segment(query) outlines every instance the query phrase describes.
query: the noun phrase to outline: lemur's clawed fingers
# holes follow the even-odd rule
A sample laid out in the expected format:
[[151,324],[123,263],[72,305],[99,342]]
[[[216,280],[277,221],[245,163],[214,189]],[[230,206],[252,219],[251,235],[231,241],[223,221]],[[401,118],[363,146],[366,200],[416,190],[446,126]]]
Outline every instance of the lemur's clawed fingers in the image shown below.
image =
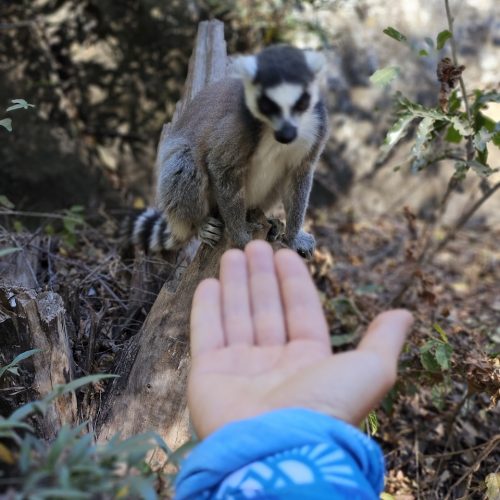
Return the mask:
[[266,239],[269,242],[273,242],[283,238],[285,229],[284,223],[279,219],[271,218],[266,220],[271,226],[267,234]]

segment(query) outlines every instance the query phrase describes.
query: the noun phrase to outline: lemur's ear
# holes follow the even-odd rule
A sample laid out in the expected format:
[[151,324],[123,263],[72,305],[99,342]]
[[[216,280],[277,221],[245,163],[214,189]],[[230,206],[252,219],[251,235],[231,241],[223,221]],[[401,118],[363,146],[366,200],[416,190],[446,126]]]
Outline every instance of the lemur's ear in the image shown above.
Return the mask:
[[319,73],[323,68],[326,62],[326,59],[322,53],[310,50],[305,50],[304,54],[307,64],[312,72],[315,74]]
[[245,80],[254,80],[257,72],[257,57],[250,55],[246,56],[240,56],[235,59],[232,65],[231,70],[231,74],[236,77]]

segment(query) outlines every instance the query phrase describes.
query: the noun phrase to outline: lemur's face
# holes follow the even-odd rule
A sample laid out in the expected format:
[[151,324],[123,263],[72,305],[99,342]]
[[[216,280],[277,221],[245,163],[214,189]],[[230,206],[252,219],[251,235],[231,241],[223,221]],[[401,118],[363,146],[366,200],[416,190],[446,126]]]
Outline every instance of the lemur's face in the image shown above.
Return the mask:
[[285,144],[291,143],[301,136],[301,132],[308,133],[305,129],[309,127],[311,115],[319,98],[318,77],[324,62],[323,56],[317,52],[304,51],[286,46],[279,46],[266,49],[258,56],[245,56],[236,61],[238,75],[242,78],[245,90],[245,101],[248,108],[255,117],[269,126],[273,129],[275,139],[279,142]]
[[246,96],[248,106],[248,101],[252,102],[253,113],[260,119],[268,124],[273,128],[275,139],[279,142],[285,144],[293,142],[300,134],[301,126],[305,121],[304,119],[306,115],[311,113],[318,99],[317,87],[312,85],[306,86],[290,83],[283,83],[276,86],[264,89],[260,88],[248,89]]

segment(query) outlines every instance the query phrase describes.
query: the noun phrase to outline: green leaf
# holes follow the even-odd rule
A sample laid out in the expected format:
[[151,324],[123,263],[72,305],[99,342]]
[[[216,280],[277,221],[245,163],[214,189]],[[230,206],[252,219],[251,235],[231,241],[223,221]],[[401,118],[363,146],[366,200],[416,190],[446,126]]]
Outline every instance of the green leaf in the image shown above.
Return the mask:
[[32,441],[37,439],[36,437],[28,434],[26,434],[23,439],[19,450],[19,455],[17,463],[20,471],[23,475],[29,470],[32,459],[32,450],[33,446]]
[[391,66],[389,67],[381,68],[373,73],[369,78],[372,84],[377,86],[384,87],[390,84],[393,80],[399,76],[400,72],[400,68],[396,66]]
[[381,285],[373,283],[367,283],[369,284],[359,286],[355,290],[355,294],[358,295],[375,296],[379,295],[384,291],[384,287]]
[[[68,500],[72,499],[77,500],[84,500],[92,498],[92,494],[83,492],[79,489],[65,488],[47,487],[45,488],[41,488],[37,493],[36,498],[45,499],[57,499]],[[35,498],[33,495],[29,498]]]
[[430,352],[421,352],[420,357],[420,359],[421,363],[425,370],[432,372],[439,372],[440,370],[440,366],[436,360],[433,354],[429,351]]
[[0,126],[2,126],[10,132],[12,131],[12,122],[11,118],[7,118],[0,120]]
[[70,392],[74,391],[85,385],[99,381],[104,379],[113,378],[117,378],[117,375],[107,374],[95,374],[82,377],[74,380],[68,383],[63,385],[59,385],[55,386],[54,391],[61,395]]
[[[33,349],[24,352],[16,356],[9,364],[4,367],[0,367],[0,379],[5,372],[5,371],[10,370],[17,365],[22,361],[28,358],[41,351],[40,349]],[[2,256],[2,250],[0,250],[0,256]],[[16,250],[21,250],[20,248],[18,249],[13,249]],[[10,250],[8,249],[3,249],[6,250]]]
[[400,32],[394,28],[390,26],[383,30],[383,33],[399,42],[405,42],[407,41],[407,37]]
[[431,339],[432,340],[427,341],[424,345],[419,348],[421,349],[419,349],[421,353],[426,353],[432,350],[435,346],[435,340]]
[[395,497],[392,495],[388,493],[384,492],[383,491],[380,495],[380,500],[395,500]]
[[0,195],[0,205],[6,208],[11,209],[15,208],[14,204],[4,195]]
[[436,40],[436,44],[437,50],[441,50],[444,46],[446,43],[446,41],[452,37],[452,33],[448,30],[442,30],[437,36]]
[[457,116],[450,116],[452,117],[447,117],[447,118],[453,125],[458,132],[463,136],[469,136],[471,135],[475,132],[467,121]]
[[173,452],[160,435],[154,432],[150,432],[149,434],[156,444],[168,457],[172,455],[174,453]]
[[72,430],[69,426],[65,425],[59,429],[59,431],[55,440],[52,444],[46,457],[47,465],[50,469],[54,468],[58,459],[64,451],[65,447],[69,445],[71,440],[73,440],[74,436]]
[[498,500],[500,497],[500,472],[493,472],[488,474],[485,479],[485,483],[487,488],[486,497],[487,500]]
[[453,125],[449,125],[451,126],[448,126],[447,132],[444,138],[447,142],[452,143],[460,143],[463,138],[461,134],[457,131]]
[[14,99],[10,101],[15,104],[7,108],[7,112],[18,109],[27,109],[30,107],[36,107],[32,104],[29,104],[26,100],[22,99]]
[[420,57],[424,57],[429,55],[429,52],[427,50],[423,49],[421,49],[420,51],[419,49],[418,56]]
[[13,361],[12,360],[11,365],[16,364],[30,357],[39,352],[41,352],[41,349],[32,349],[22,353],[15,357]]
[[432,138],[432,133],[434,129],[435,119],[429,116],[422,119],[417,129],[414,146],[412,148],[411,153],[414,159],[412,163],[412,171],[419,170],[423,165],[427,163],[427,159],[424,158],[426,147]]
[[487,165],[475,160],[469,160],[471,161],[467,161],[467,165],[475,171],[479,176],[484,177],[488,177],[497,170],[492,169],[489,165]]
[[7,430],[18,429],[23,429],[28,431],[33,432],[33,429],[30,425],[23,422],[18,422],[14,420],[0,418],[0,432],[3,432]]
[[490,118],[480,112],[478,112],[475,117],[475,122],[474,126],[477,131],[484,127],[487,131],[493,134],[491,141],[495,146],[500,147],[500,122],[496,122]]
[[148,480],[148,479],[137,476],[130,478],[129,483],[132,488],[134,492],[138,493],[142,499],[147,500],[155,500],[158,498],[155,490],[153,486],[153,479]]
[[442,371],[448,370],[450,365],[449,363],[451,358],[452,352],[452,348],[449,344],[441,343],[436,347],[435,354],[435,358],[440,367]]
[[492,139],[494,134],[486,129],[486,127],[482,127],[475,135],[473,141],[475,149],[480,152],[484,152],[486,148],[487,143]]
[[480,91],[476,91],[476,100],[473,105],[474,106],[480,106],[486,104],[490,102],[500,103],[500,93],[496,91],[486,92],[488,93],[483,93]]
[[367,417],[369,429],[369,434],[372,436],[376,434],[378,430],[379,426],[378,418],[377,417],[376,413],[372,409],[368,415]]
[[13,225],[13,227],[16,233],[20,233],[24,230],[24,226],[20,220],[14,220]]
[[446,334],[440,325],[436,323],[434,323],[433,326],[434,330],[440,335],[442,341],[446,343],[448,343],[448,338]]
[[386,136],[384,143],[383,150],[387,152],[395,146],[407,132],[409,126],[415,117],[410,114],[405,114],[399,118],[395,124],[390,128]]
[[450,96],[448,106],[448,114],[452,114],[458,111],[460,108],[462,100],[459,96],[457,90],[453,90]]
[[22,250],[22,248],[16,247],[6,247],[8,248],[0,249],[0,258]]
[[359,337],[358,333],[353,333],[342,334],[336,335],[331,335],[330,340],[331,346],[338,347],[346,345],[351,344],[356,341]]
[[436,384],[432,387],[431,392],[431,398],[434,405],[441,411],[444,409],[445,397],[447,393],[447,389],[445,384],[441,383],[442,384]]
[[73,428],[66,425],[62,426],[55,440],[52,444],[46,458],[47,467],[54,468],[58,460],[63,454],[66,448],[71,448],[79,433],[80,433],[87,424],[86,422],[85,422]]
[[49,395],[44,398],[45,400],[35,401],[23,405],[18,408],[9,416],[9,420],[14,421],[20,421],[24,419],[32,414],[37,413],[44,414],[48,406],[48,402],[44,401],[48,398]]
[[83,459],[91,454],[93,450],[92,447],[92,437],[90,434],[86,434],[81,436],[75,444],[69,451],[69,454],[65,462],[71,466],[75,465]]
[[41,400],[33,401],[18,408],[9,416],[9,421],[18,421],[22,420],[36,412],[44,414],[51,402],[58,398],[59,396],[75,390],[84,385],[108,378],[114,378],[118,375],[102,374],[96,374],[79,378],[67,384],[63,384],[54,386],[54,389]]
[[183,444],[172,453],[169,457],[168,463],[173,464],[178,466],[183,461],[186,456],[199,442],[197,439],[191,439]]
[[398,101],[400,107],[408,113],[414,115],[414,117],[421,117],[423,118],[427,116],[431,117],[437,120],[441,120],[452,123],[457,130],[459,132],[464,136],[472,135],[474,131],[468,122],[460,116],[447,114],[436,108],[428,108],[417,103],[415,103],[401,96]]

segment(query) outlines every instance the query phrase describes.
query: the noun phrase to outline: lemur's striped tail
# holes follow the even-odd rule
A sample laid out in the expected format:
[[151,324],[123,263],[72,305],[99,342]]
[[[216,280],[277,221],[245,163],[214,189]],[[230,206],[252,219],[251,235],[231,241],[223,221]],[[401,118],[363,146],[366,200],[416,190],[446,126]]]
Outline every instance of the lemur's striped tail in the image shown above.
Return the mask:
[[169,226],[162,213],[154,209],[150,208],[140,213],[129,217],[124,220],[122,231],[125,240],[130,243],[139,246],[147,253],[161,252],[163,250],[172,250],[179,247],[181,244],[170,231]]

